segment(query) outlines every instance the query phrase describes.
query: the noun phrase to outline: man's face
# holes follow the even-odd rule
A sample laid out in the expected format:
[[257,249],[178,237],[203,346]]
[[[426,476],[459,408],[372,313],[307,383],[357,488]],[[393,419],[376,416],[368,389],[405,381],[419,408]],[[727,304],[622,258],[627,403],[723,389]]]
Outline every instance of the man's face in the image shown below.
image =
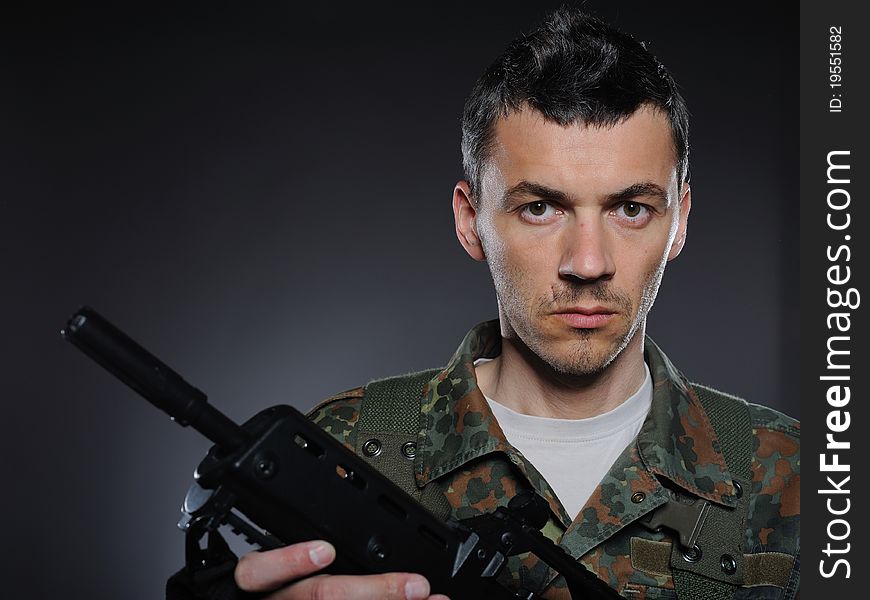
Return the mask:
[[461,197],[468,192],[461,182],[453,196],[458,236],[471,256],[488,261],[495,286],[504,336],[517,338],[559,373],[582,376],[600,373],[635,339],[641,344],[646,315],[653,304],[666,263],[681,250],[691,201],[687,185],[680,186],[668,119],[661,113],[644,106],[626,120],[612,127],[562,126],[545,120],[541,114],[528,108],[496,122],[494,149],[486,167],[477,207]]

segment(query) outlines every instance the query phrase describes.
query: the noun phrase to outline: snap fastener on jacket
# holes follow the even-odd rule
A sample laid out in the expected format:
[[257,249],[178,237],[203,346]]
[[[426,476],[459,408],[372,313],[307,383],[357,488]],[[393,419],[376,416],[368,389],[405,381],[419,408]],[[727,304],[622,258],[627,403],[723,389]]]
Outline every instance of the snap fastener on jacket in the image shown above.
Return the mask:
[[408,442],[403,444],[401,448],[401,452],[404,457],[412,461],[416,456],[416,444],[413,442]]
[[693,563],[698,562],[702,556],[702,552],[700,548],[696,545],[689,549],[684,549],[682,553],[683,558],[688,562]]
[[645,493],[641,492],[634,492],[631,497],[631,501],[636,504],[638,504],[644,501],[645,499]]
[[730,575],[735,573],[737,569],[737,565],[735,560],[732,556],[728,554],[723,554],[720,560],[720,566],[723,572]]
[[362,449],[365,456],[369,457],[373,457],[379,455],[382,449],[382,444],[380,440],[373,438],[368,440],[363,444]]

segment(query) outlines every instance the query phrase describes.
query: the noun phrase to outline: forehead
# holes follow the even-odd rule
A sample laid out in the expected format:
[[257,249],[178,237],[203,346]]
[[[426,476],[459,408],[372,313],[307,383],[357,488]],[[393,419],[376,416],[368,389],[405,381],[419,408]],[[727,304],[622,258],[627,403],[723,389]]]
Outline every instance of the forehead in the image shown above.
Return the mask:
[[612,126],[577,124],[563,126],[548,120],[540,112],[527,108],[501,118],[495,123],[493,145],[488,167],[484,176],[484,188],[494,192],[523,180],[534,181],[568,192],[576,193],[582,191],[609,193],[641,181],[652,181],[669,190],[677,183],[677,164],[669,121],[661,111],[648,107],[642,107],[626,119]]

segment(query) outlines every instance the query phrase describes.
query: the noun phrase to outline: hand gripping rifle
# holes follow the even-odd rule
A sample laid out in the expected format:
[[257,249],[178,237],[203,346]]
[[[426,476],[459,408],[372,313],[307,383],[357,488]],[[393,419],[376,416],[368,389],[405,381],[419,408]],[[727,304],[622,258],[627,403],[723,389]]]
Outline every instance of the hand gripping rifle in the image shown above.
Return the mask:
[[189,568],[192,552],[206,564],[207,554],[197,554],[201,538],[226,523],[264,549],[315,539],[326,539],[336,547],[337,559],[325,572],[345,574],[415,572],[427,577],[433,593],[447,594],[454,600],[537,598],[533,592],[513,592],[495,580],[510,555],[532,552],[564,577],[573,599],[619,599],[619,595],[539,531],[549,515],[546,501],[532,492],[520,494],[494,512],[459,521],[443,522],[293,407],[280,405],[265,409],[240,426],[207,402],[206,394],[184,381],[180,376],[89,307],[84,307],[73,315],[61,335],[182,426],[191,426],[215,444],[196,469],[195,481],[184,502],[181,528],[186,531]]

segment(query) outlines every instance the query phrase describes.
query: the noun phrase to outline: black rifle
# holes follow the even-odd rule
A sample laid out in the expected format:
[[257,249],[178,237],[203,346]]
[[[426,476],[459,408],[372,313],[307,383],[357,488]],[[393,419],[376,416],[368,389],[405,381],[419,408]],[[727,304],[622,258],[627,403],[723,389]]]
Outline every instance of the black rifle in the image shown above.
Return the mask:
[[622,598],[539,530],[549,518],[546,501],[535,493],[520,494],[494,512],[465,520],[443,522],[293,407],[281,405],[265,409],[240,426],[209,404],[205,395],[89,307],[82,308],[71,317],[61,335],[181,425],[193,427],[215,444],[197,468],[194,485],[185,500],[181,528],[187,531],[188,548],[226,523],[265,549],[316,539],[326,539],[336,547],[337,559],[325,572],[347,574],[415,572],[427,577],[433,593],[448,594],[453,600],[537,598],[532,592],[514,593],[495,580],[510,555],[532,552],[565,578],[573,600]]

